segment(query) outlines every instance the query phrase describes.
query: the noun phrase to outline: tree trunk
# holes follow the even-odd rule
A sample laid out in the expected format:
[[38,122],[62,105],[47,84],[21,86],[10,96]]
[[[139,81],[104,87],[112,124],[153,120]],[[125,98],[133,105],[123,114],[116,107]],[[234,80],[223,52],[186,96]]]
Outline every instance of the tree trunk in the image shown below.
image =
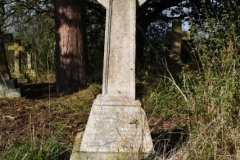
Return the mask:
[[86,15],[85,9],[86,5],[85,4],[85,0],[53,0],[54,6],[54,14],[56,33],[56,44],[55,48],[56,66],[56,84],[57,92],[63,94],[70,94],[78,91],[86,86],[86,75],[85,71],[86,61],[86,32],[85,21]]

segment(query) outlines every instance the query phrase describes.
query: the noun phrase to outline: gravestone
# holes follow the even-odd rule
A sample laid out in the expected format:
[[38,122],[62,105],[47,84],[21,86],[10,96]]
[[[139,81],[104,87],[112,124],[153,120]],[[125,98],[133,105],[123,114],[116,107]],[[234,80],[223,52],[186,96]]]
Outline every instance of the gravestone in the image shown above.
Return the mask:
[[[26,52],[27,54],[27,64],[26,77],[27,75],[28,79],[32,79],[36,78],[36,73],[34,69],[32,67],[32,53],[28,51]],[[27,50],[30,50],[31,46],[29,44],[27,48]]]
[[16,88],[17,84],[17,80],[15,79],[11,79],[11,78],[7,63],[6,54],[4,47],[4,43],[8,43],[13,41],[13,39],[12,34],[2,34],[4,35],[0,35],[0,98],[4,98],[9,97],[13,98],[14,97],[21,97],[21,88]]
[[29,79],[36,78],[36,73],[34,69],[32,67],[32,54],[30,52],[26,52],[27,54],[27,69],[26,74]]
[[20,53],[21,51],[25,51],[25,47],[24,46],[20,46],[20,41],[18,40],[16,40],[12,46],[8,46],[8,50],[10,51],[14,51],[14,72],[11,74],[16,78],[20,78],[24,76],[21,74],[20,67]]
[[181,52],[181,48],[182,40],[190,40],[190,31],[182,31],[182,20],[180,19],[173,19],[172,22],[172,31],[168,31],[166,35],[166,39],[170,39],[171,41],[171,47],[173,52],[179,54],[180,56]]
[[[182,20],[180,19],[173,19],[172,22],[172,31],[168,31],[166,34],[165,38],[171,40],[171,48],[172,52],[180,56],[181,56],[182,44],[182,40],[190,40],[190,31],[182,31]],[[182,67],[177,61],[169,56],[167,56],[167,65],[169,70],[174,78],[176,78],[176,75],[182,71]]]
[[99,95],[95,100],[92,107],[86,128],[82,138],[81,145],[77,137],[74,145],[78,146],[78,150],[74,149],[71,156],[71,160],[104,160],[109,159],[113,160],[122,159],[140,159],[149,155],[153,148],[152,140],[150,134],[148,124],[145,113],[141,107],[140,101],[135,99],[135,51],[136,13],[136,6],[139,6],[147,0],[98,0],[106,9],[105,47],[104,50],[104,63],[102,95]]

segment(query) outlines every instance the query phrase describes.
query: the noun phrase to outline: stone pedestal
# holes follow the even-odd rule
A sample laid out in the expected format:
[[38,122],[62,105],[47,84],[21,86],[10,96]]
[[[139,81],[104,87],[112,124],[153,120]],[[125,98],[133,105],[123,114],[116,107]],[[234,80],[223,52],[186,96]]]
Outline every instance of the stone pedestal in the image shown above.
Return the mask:
[[[141,103],[137,100],[137,101],[122,100],[111,98],[106,98],[100,96],[94,101],[86,129],[84,133],[81,145],[78,151],[79,153],[73,153],[74,157],[80,157],[81,160],[105,160],[109,159],[114,160],[120,159],[128,157],[128,159],[140,159],[147,156],[152,151],[153,147],[152,140],[150,134],[146,117],[145,113],[141,107]],[[71,160],[78,160],[72,156]],[[75,155],[79,154],[79,156]]]

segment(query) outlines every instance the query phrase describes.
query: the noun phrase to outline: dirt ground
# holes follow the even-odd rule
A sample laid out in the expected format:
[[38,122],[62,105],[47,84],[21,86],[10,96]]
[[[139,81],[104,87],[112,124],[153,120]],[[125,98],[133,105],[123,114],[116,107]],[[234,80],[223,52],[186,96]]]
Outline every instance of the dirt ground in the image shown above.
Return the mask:
[[[2,147],[8,142],[12,142],[25,139],[30,140],[36,137],[40,139],[47,136],[52,133],[55,129],[57,131],[62,128],[64,131],[60,133],[60,137],[64,137],[64,143],[70,145],[74,142],[74,138],[79,131],[83,130],[88,118],[88,116],[92,102],[83,109],[82,107],[77,107],[77,101],[71,103],[72,99],[81,100],[81,95],[75,94],[71,96],[66,96],[62,97],[56,94],[54,87],[54,84],[43,83],[39,84],[26,84],[22,85],[25,91],[24,97],[20,98],[9,99],[9,98],[0,99],[0,147]],[[94,97],[93,95],[89,95],[89,98],[84,100],[90,102]],[[75,107],[71,107],[72,104]]]
[[[92,85],[84,90],[74,94],[66,96],[62,96],[57,94],[53,83],[34,83],[30,84],[23,84],[22,86],[25,91],[24,97],[20,98],[8,99],[10,98],[0,99],[0,147],[4,147],[9,142],[17,142],[23,140],[32,141],[37,138],[40,144],[42,139],[48,137],[51,133],[55,132],[59,133],[58,137],[61,144],[68,147],[73,145],[77,132],[84,131],[93,101],[97,94],[101,92],[101,85]],[[155,117],[148,116],[149,124],[152,136],[156,142],[155,146],[160,147],[165,141],[157,139],[160,137],[167,139],[163,135],[170,139],[172,132],[169,136],[168,131],[173,131],[175,126],[171,121],[162,121]]]

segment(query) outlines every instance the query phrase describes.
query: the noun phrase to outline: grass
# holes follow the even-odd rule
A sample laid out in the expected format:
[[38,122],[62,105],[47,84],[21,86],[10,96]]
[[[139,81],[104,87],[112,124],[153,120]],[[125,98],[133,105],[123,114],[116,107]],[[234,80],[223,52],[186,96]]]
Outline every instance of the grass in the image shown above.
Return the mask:
[[[202,54],[201,62],[211,66],[204,65],[203,71],[193,76],[185,76],[190,71],[187,67],[182,71],[181,83],[173,83],[167,78],[160,77],[155,77],[154,82],[150,79],[137,83],[138,92],[138,96],[141,100],[144,108],[149,117],[153,116],[157,118],[161,121],[170,121],[174,124],[174,128],[162,133],[160,138],[157,140],[161,146],[158,157],[165,159],[172,157],[174,159],[185,159],[200,160],[211,159],[216,160],[220,159],[229,160],[237,159],[239,153],[240,141],[240,128],[238,124],[239,118],[239,90],[240,82],[237,65],[232,65],[238,60],[233,58],[229,52],[229,57],[218,57],[218,62],[214,61],[216,68],[204,61],[208,60],[208,55]],[[54,98],[49,101],[39,101],[33,105],[27,106],[28,109],[37,108],[41,110],[46,110],[45,115],[53,113],[60,118],[56,121],[45,122],[46,128],[45,133],[31,130],[27,137],[22,137],[16,141],[12,140],[8,141],[0,149],[0,159],[26,160],[53,159],[69,159],[72,147],[76,134],[84,129],[91,106],[94,99],[101,90],[101,86],[94,84],[87,89],[68,96],[62,96]],[[188,134],[188,138],[182,143],[182,139],[172,139],[171,136],[177,132],[174,131],[180,132],[180,135]],[[23,99],[13,104],[14,110],[18,107],[22,105],[24,100]],[[32,116],[32,124],[28,123],[30,126],[34,124],[34,119]],[[8,110],[5,113],[11,114],[12,112]],[[173,147],[169,149],[169,145],[173,145]],[[65,138],[71,136],[70,140]],[[223,67],[218,69],[219,65]],[[225,62],[227,58],[229,62]],[[73,132],[72,128],[76,128]],[[174,140],[177,143],[173,144]],[[85,115],[85,118],[81,118]]]
[[[145,76],[140,74],[141,79],[137,84],[137,96],[142,102],[144,109],[149,117],[155,117],[160,122],[169,121],[175,125],[167,130],[160,130],[161,132],[155,140],[159,146],[159,150],[156,150],[158,157],[165,159],[170,158],[174,159],[197,160],[236,160],[240,159],[240,128],[239,124],[240,114],[240,80],[239,71],[240,67],[239,46],[239,37],[230,26],[224,35],[220,32],[212,36],[208,39],[194,39],[191,45],[191,52],[190,54],[193,58],[191,62],[183,66],[183,70],[179,75],[178,83],[169,76],[155,75],[153,77]],[[0,159],[26,160],[43,159],[68,159],[76,134],[84,129],[93,100],[100,91],[101,86],[94,84],[88,88],[72,95],[54,98],[49,100],[32,102],[30,106],[24,106],[29,110],[35,109],[38,111],[44,110],[45,117],[50,117],[49,121],[42,120],[45,126],[45,133],[34,131],[32,126],[39,128],[34,122],[37,118],[31,117],[29,123],[30,133],[19,139],[6,141],[0,148]],[[27,100],[21,100],[10,105],[6,102],[10,109],[1,110],[6,114],[13,114]],[[176,139],[171,136],[177,133],[183,135],[187,134],[187,138],[181,139]],[[192,63],[198,63],[197,68],[193,68]]]
[[[66,96],[56,96],[56,94],[48,94],[48,85],[40,85],[40,90],[36,89],[36,85],[34,88],[37,93],[41,93],[39,98],[35,93],[30,93],[35,96],[32,98],[28,96],[17,99],[0,99],[0,120],[1,122],[0,127],[1,131],[0,142],[0,159],[7,160],[41,160],[39,159],[48,160],[62,160],[69,159],[72,147],[76,134],[80,131],[84,129],[94,98],[100,93],[101,89],[100,85],[95,84],[91,84],[88,88],[77,93]],[[43,93],[45,89],[46,87],[46,93]]]
[[70,148],[63,148],[59,142],[57,136],[58,138],[57,134],[51,134],[50,136],[45,139],[39,139],[38,142],[35,139],[36,137],[33,138],[34,140],[30,142],[28,140],[24,139],[17,143],[8,142],[5,146],[4,149],[1,150],[0,155],[1,159],[10,160],[63,160],[68,159],[68,158],[70,154]]

